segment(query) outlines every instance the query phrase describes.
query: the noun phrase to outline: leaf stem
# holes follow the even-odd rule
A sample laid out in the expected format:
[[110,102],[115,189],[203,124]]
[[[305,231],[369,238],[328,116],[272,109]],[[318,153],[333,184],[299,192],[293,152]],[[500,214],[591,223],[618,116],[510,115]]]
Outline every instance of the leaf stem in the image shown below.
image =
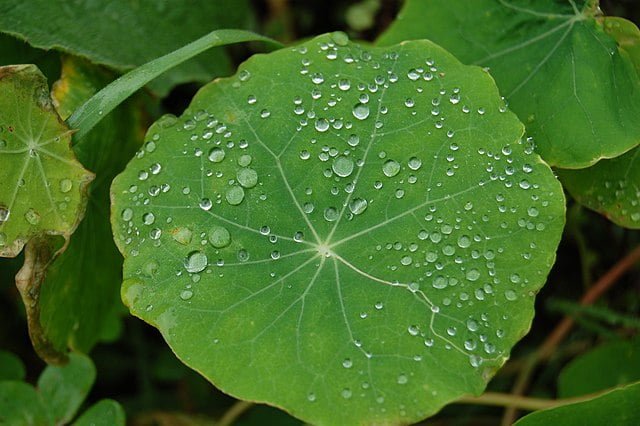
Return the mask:
[[219,426],[230,426],[243,414],[255,404],[248,401],[238,401],[228,409],[217,424]]
[[608,389],[603,391],[571,398],[557,399],[553,399],[535,398],[503,393],[491,392],[487,392],[477,397],[464,397],[459,399],[454,403],[491,406],[512,407],[529,411],[533,411],[547,409],[587,401],[611,391]]
[[249,31],[228,29],[214,31],[190,43],[179,49],[151,61],[125,74],[102,89],[88,100],[75,111],[67,121],[68,126],[78,131],[73,135],[75,144],[81,139],[103,118],[136,91],[163,73],[210,48],[236,43],[251,41],[263,41],[278,47],[283,47],[280,43],[267,37]]
[[[516,380],[511,393],[514,397],[518,397],[524,394],[528,388],[531,376],[541,360],[551,357],[556,348],[566,337],[573,327],[575,320],[570,316],[565,316],[543,343],[527,360]],[[585,306],[591,305],[596,301],[619,280],[619,278],[640,261],[640,246],[637,246],[606,273],[586,292],[580,300],[580,305]],[[513,424],[517,416],[517,407],[511,406],[505,410],[502,420],[501,425],[504,426]]]

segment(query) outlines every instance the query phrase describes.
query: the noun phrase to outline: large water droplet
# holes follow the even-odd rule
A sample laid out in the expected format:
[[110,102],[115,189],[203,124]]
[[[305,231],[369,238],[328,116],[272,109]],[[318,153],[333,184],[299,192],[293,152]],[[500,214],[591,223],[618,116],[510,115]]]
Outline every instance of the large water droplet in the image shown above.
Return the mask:
[[360,120],[364,120],[369,117],[370,111],[369,106],[365,104],[361,103],[357,103],[354,107],[352,111],[354,117]]
[[339,216],[339,210],[334,207],[329,207],[325,209],[324,213],[324,217],[327,221],[332,222],[337,220]]
[[191,273],[197,273],[202,271],[207,267],[208,261],[206,254],[200,251],[191,251],[184,260],[184,265],[187,271]]
[[250,168],[241,168],[237,173],[237,179],[241,186],[247,188],[251,188],[257,185],[258,179],[258,175],[256,171]]
[[210,230],[208,236],[209,241],[211,245],[217,248],[221,248],[225,247],[229,245],[231,241],[231,237],[229,232],[225,227],[219,226],[214,225]]
[[243,188],[239,186],[233,186],[227,190],[225,197],[228,203],[232,205],[239,205],[244,199],[245,194]]
[[397,161],[393,160],[387,160],[383,165],[383,173],[388,177],[392,177],[396,176],[399,172],[401,167],[399,163]]
[[348,157],[344,156],[338,156],[333,160],[332,168],[335,174],[341,177],[348,177],[352,173],[354,168],[354,164],[353,160]]
[[360,198],[354,198],[349,204],[349,209],[354,215],[358,215],[364,212],[368,206],[368,202],[364,199]]
[[225,156],[225,151],[221,148],[217,147],[213,147],[209,152],[208,159],[214,163],[218,163],[224,160]]

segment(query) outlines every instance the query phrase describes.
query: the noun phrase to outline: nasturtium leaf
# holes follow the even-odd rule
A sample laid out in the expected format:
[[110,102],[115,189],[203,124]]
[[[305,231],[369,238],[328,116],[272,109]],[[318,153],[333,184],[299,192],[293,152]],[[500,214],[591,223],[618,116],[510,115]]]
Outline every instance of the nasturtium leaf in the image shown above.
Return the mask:
[[61,120],[52,106],[45,78],[34,65],[18,65],[0,67],[0,171],[2,178],[0,189],[0,256],[12,257],[17,255],[28,240],[37,235],[62,235],[67,240],[78,224],[85,208],[87,186],[93,178],[93,174],[85,169],[76,159],[70,147],[71,132]]
[[94,382],[96,374],[95,368],[91,360],[82,354],[71,353],[67,364],[63,366],[47,366],[38,379],[37,388],[43,400],[56,424],[64,424],[71,421],[88,394]]
[[[58,49],[122,71],[133,68],[175,50],[217,28],[245,28],[250,15],[247,0],[195,0],[187,2],[177,2],[170,0],[112,0],[108,4],[83,1],[71,3],[65,0],[5,0],[0,5],[0,32],[4,32],[28,41],[33,46],[45,49]],[[222,49],[213,49],[172,70],[151,84],[152,88],[161,95],[165,94],[176,84],[194,81],[209,81],[213,76],[227,74],[231,71],[229,58]]]
[[0,381],[0,424],[4,425],[21,426],[41,426],[54,425],[52,418],[45,405],[41,396],[33,387],[26,383],[17,381]]
[[10,352],[0,350],[0,381],[13,380],[23,380],[25,376],[25,369],[24,365],[21,360],[17,356]]
[[514,426],[545,426],[552,425],[573,426],[598,425],[637,426],[640,422],[640,383],[636,383],[625,387],[613,390],[602,395],[586,401],[534,412],[516,422]]
[[98,402],[85,411],[73,424],[75,426],[124,426],[126,423],[124,410],[118,402],[109,399],[105,399]]
[[618,45],[606,28],[606,19],[598,16],[597,1],[575,0],[558,1],[502,0],[407,0],[398,18],[377,42],[383,46],[408,39],[427,38],[447,49],[465,63],[481,65],[489,68],[509,106],[525,124],[528,132],[535,140],[537,152],[551,165],[571,169],[587,167],[604,158],[613,158],[640,144],[640,78],[624,44]]
[[571,361],[562,371],[558,379],[558,396],[563,399],[597,392],[618,386],[640,381],[640,338],[628,341],[615,341],[606,343]]
[[[74,145],[73,149],[81,162],[98,176],[89,189],[89,198],[85,217],[72,237],[66,250],[51,263],[45,276],[38,302],[41,308],[40,322],[50,342],[60,351],[65,351],[68,347],[87,353],[97,341],[103,340],[110,327],[118,321],[119,310],[122,306],[119,296],[121,277],[122,258],[111,239],[111,229],[109,221],[109,186],[114,176],[121,171],[139,146],[138,139],[142,138],[139,107],[140,102],[134,100],[123,104],[100,123],[85,139]],[[61,117],[65,119],[81,104],[113,79],[113,74],[78,57],[65,57],[63,61],[62,77],[53,87],[52,96]]]
[[595,165],[585,169],[577,170],[558,170],[559,175],[565,187],[576,200],[587,207],[601,213],[618,225],[629,228],[640,229],[640,146],[623,155],[610,160],[602,160]]
[[[593,166],[583,170],[558,170],[563,183],[572,196],[580,203],[604,215],[618,225],[636,229],[640,228],[640,147],[637,147],[622,155],[610,160],[601,160]],[[604,19],[604,28],[611,36],[615,38],[620,48],[627,52],[636,67],[636,71],[640,74],[640,30],[632,23],[621,18],[610,17]]]
[[365,48],[337,33],[324,35],[300,45],[249,59],[234,77],[218,80],[201,89],[181,118],[167,116],[150,127],[144,147],[112,185],[112,220],[115,240],[125,257],[122,297],[133,313],[158,328],[179,358],[230,395],[282,407],[295,416],[315,424],[388,424],[418,421],[463,394],[480,394],[491,376],[504,363],[513,344],[527,332],[533,315],[533,301],[553,262],[564,221],[564,198],[559,184],[548,167],[522,139],[524,126],[505,108],[491,77],[480,68],[466,66],[429,41],[413,41],[386,48]]

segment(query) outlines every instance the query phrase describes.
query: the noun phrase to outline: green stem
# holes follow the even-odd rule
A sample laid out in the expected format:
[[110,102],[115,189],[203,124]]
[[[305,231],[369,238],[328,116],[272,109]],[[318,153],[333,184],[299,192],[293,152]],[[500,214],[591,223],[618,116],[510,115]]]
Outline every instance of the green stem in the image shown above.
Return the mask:
[[155,59],[125,74],[102,89],[76,110],[67,121],[68,126],[78,131],[73,135],[75,144],[86,135],[99,121],[136,91],[163,73],[210,48],[236,43],[252,41],[263,41],[278,47],[283,47],[280,43],[267,37],[249,31],[228,29],[214,31],[192,42],[181,48],[161,57]]
[[503,393],[487,392],[480,396],[476,397],[464,397],[459,399],[454,403],[464,404],[509,407],[530,411],[542,410],[587,401],[600,396],[611,391],[611,388],[603,391],[576,397],[560,399],[551,399],[535,398]]
[[228,409],[220,420],[217,425],[220,426],[229,426],[233,424],[242,414],[254,405],[252,402],[244,401],[238,401]]

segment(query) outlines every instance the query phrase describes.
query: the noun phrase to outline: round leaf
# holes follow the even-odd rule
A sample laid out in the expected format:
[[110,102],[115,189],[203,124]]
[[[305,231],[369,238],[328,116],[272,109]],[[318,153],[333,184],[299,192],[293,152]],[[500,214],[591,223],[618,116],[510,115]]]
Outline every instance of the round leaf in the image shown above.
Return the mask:
[[69,236],[76,228],[84,211],[87,185],[93,178],[93,174],[82,167],[75,157],[70,147],[71,132],[56,114],[49,97],[46,79],[34,65],[0,67],[0,166],[2,173],[2,184],[0,188],[0,256],[12,257],[17,255],[32,236],[43,234]]
[[428,41],[414,41],[387,48],[363,48],[340,33],[319,37],[296,47],[250,58],[233,78],[218,80],[202,89],[181,118],[165,117],[149,129],[146,145],[112,184],[114,238],[125,257],[123,298],[133,313],[159,328],[178,357],[229,394],[282,407],[296,416],[315,424],[407,423],[424,418],[464,394],[482,392],[488,379],[504,362],[513,344],[527,332],[533,315],[533,300],[552,264],[565,217],[562,189],[546,164],[521,139],[524,127],[503,105],[492,79],[480,68],[461,65],[454,57]]
[[526,125],[528,134],[534,137],[537,150],[546,161],[557,167],[574,169],[587,167],[604,158],[614,158],[639,144],[640,136],[640,77],[635,69],[636,59],[632,57],[637,42],[632,41],[638,31],[631,22],[598,17],[597,1],[576,0],[563,1],[495,0],[408,0],[394,23],[377,43],[390,44],[409,39],[428,38],[449,50],[464,62],[488,67],[510,107]]
[[640,146],[619,157],[609,160],[602,160],[589,168],[578,170],[558,170],[558,174],[569,193],[579,202],[589,208],[605,215],[608,219],[621,226],[634,229],[640,229]]

